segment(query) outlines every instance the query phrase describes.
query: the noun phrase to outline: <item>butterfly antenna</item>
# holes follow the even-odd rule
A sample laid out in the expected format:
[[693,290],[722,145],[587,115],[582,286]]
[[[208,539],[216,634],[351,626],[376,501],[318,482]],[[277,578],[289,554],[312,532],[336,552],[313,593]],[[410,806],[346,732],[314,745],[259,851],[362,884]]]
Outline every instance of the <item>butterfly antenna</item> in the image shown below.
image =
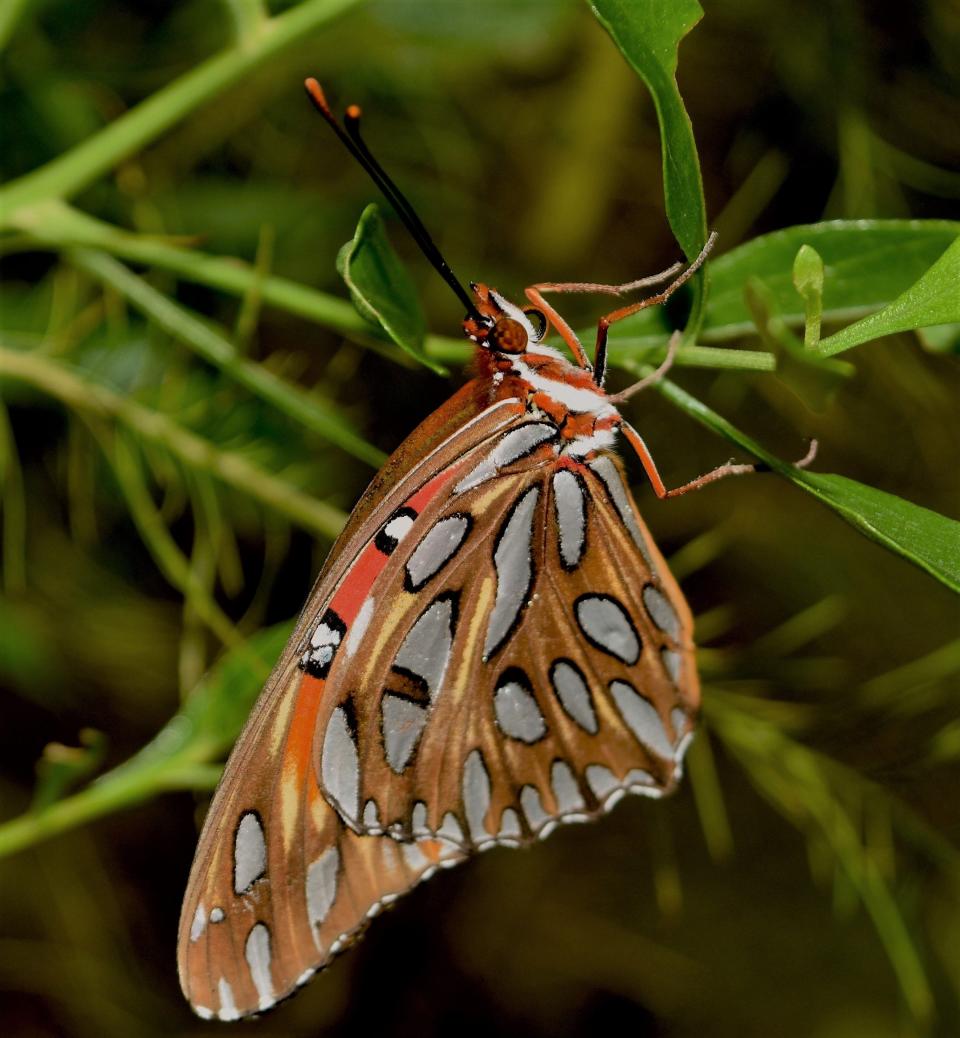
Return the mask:
[[459,281],[425,226],[409,202],[370,151],[360,134],[361,109],[355,104],[346,109],[342,128],[328,105],[323,91],[317,80],[311,77],[305,80],[305,88],[313,104],[347,149],[368,174],[398,215],[428,260],[464,304],[468,313],[478,321],[480,316],[473,301]]

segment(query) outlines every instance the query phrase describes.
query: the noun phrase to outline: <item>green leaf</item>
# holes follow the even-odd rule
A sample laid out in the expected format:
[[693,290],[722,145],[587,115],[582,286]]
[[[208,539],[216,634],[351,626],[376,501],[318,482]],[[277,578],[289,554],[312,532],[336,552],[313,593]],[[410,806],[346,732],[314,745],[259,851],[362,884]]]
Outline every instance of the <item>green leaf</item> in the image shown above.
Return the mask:
[[960,522],[949,518],[895,496],[838,475],[808,472],[775,456],[724,418],[665,378],[656,385],[657,390],[692,417],[754,456],[780,475],[826,504],[862,533],[918,566],[960,594]]
[[928,327],[960,322],[960,237],[957,237],[932,266],[913,284],[882,310],[865,318],[825,339],[816,347],[820,356],[830,356],[881,336]]
[[774,308],[771,294],[763,282],[756,278],[751,278],[745,287],[745,296],[761,338],[776,358],[775,377],[785,385],[810,409],[819,412],[825,411],[842,383],[856,373],[854,366],[846,362],[821,357],[798,340]]
[[[793,264],[798,251],[805,244],[816,250],[825,264],[822,321],[831,322],[856,320],[889,304],[923,276],[960,234],[960,221],[860,220],[798,225],[755,238],[710,262],[710,294],[699,339],[703,343],[726,341],[755,332],[743,288],[751,276],[762,280],[778,313],[787,324],[802,328],[806,311],[793,283]],[[612,347],[620,337],[669,336],[665,315],[659,307],[642,312],[610,330]]]
[[690,261],[696,257],[706,239],[706,210],[699,164],[692,127],[676,83],[676,73],[679,43],[701,19],[703,12],[697,0],[591,0],[590,5],[595,15],[610,35],[628,62],[649,87],[656,109],[663,146],[663,172],[666,213],[674,234]]
[[357,311],[372,324],[382,328],[395,343],[422,363],[442,374],[445,370],[425,354],[423,349],[426,332],[426,321],[409,274],[390,244],[383,221],[375,204],[370,204],[362,213],[353,239],[342,247],[337,257],[337,269],[347,286]]
[[861,532],[913,562],[956,592],[960,593],[960,522],[893,495],[839,475],[810,472],[795,469],[792,481],[823,501]]

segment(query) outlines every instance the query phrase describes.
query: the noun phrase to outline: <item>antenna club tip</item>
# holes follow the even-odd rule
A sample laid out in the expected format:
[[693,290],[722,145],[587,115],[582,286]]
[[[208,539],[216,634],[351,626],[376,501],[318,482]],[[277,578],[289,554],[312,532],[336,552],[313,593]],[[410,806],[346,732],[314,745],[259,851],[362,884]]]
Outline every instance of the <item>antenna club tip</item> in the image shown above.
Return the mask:
[[323,110],[329,112],[329,107],[323,89],[317,80],[313,77],[307,77],[304,82],[304,86],[308,94],[317,106]]
[[345,115],[348,119],[360,121],[362,115],[362,110],[360,106],[356,104],[351,104],[346,108]]

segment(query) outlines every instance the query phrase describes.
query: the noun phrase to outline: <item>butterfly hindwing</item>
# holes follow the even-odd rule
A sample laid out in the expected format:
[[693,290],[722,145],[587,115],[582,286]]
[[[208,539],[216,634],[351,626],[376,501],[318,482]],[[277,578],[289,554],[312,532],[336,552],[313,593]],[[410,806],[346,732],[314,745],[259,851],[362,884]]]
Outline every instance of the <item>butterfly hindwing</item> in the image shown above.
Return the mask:
[[435,834],[465,849],[524,842],[546,833],[559,820],[582,820],[606,809],[627,790],[658,796],[674,787],[698,702],[690,611],[633,506],[617,459],[604,453],[586,464],[559,456],[548,438],[531,453],[511,464],[499,465],[496,446],[465,476],[459,476],[419,516],[403,545],[372,587],[379,623],[358,640],[350,664],[334,666],[317,739],[318,770],[325,793],[349,826],[363,833],[386,833],[403,841]]

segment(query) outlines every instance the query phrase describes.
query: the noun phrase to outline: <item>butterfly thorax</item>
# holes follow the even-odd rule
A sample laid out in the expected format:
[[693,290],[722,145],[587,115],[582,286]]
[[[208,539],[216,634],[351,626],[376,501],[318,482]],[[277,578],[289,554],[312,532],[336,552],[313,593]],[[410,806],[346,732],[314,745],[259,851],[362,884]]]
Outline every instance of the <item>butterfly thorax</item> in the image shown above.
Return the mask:
[[593,373],[571,363],[559,352],[541,342],[548,324],[540,311],[518,308],[494,290],[482,285],[474,285],[474,290],[482,323],[469,318],[464,323],[465,334],[478,345],[477,362],[481,377],[489,378],[492,385],[491,397],[495,399],[516,396],[523,400],[529,411],[557,425],[564,443],[562,453],[578,457],[586,457],[612,446],[621,417],[602,387],[594,380]]

